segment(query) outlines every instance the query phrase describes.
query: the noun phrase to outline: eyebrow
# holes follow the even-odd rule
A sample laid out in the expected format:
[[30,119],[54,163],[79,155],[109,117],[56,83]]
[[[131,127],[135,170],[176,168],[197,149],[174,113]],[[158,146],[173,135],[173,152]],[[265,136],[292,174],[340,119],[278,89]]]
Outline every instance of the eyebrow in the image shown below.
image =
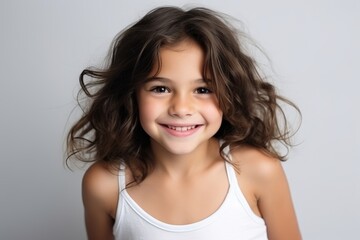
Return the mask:
[[[165,83],[171,82],[171,79],[163,77],[158,77],[154,76],[154,77],[147,78],[146,81],[146,82],[157,81]],[[193,82],[198,83],[207,83],[211,81],[210,79],[206,79],[201,78],[197,79],[194,79]]]

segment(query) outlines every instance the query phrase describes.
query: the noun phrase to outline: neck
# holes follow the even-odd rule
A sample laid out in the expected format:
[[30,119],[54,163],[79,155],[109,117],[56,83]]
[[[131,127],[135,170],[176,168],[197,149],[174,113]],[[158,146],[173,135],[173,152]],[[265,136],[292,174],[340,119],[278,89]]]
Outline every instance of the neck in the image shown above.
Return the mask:
[[168,151],[162,147],[156,144],[152,144],[152,149],[155,165],[155,171],[167,175],[172,178],[181,178],[188,177],[203,171],[210,167],[220,157],[219,152],[219,144],[217,139],[213,138],[208,141],[202,144],[192,152],[185,154],[174,154]]

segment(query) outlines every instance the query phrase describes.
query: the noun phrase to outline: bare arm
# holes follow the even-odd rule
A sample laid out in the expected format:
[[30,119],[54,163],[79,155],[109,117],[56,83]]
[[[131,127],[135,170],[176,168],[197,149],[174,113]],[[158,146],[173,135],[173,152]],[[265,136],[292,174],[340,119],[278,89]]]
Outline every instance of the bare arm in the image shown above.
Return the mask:
[[89,240],[108,240],[114,239],[112,232],[112,230],[114,219],[111,213],[115,206],[114,203],[118,200],[113,198],[116,197],[117,187],[115,176],[108,172],[106,168],[100,164],[95,164],[88,169],[83,178],[82,187],[82,195],[84,207],[86,229]]
[[262,174],[262,178],[258,199],[258,203],[259,209],[267,225],[268,236],[269,240],[296,240],[301,239],[301,236],[296,217],[287,180],[281,164],[278,160],[275,160],[264,163]]

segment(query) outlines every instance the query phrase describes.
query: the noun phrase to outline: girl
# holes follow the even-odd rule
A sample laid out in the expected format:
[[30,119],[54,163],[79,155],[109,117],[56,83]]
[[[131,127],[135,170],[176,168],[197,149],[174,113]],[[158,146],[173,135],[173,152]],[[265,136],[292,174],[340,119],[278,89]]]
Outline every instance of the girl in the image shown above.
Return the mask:
[[[252,58],[244,53],[242,43],[238,41],[235,31],[215,12],[200,7],[186,11],[175,7],[162,7],[150,12],[135,24],[117,36],[113,44],[108,67],[103,70],[86,69],[80,75],[81,88],[92,101],[80,119],[71,129],[68,136],[68,157],[75,156],[82,161],[95,161],[83,177],[83,199],[87,232],[89,239],[207,239],[259,239],[294,240],[301,239],[286,178],[280,163],[284,158],[274,147],[274,143],[279,142],[289,145],[287,131],[281,129],[278,113],[282,113],[277,100],[282,100],[296,107],[276,94],[272,85],[263,81]],[[94,80],[85,82],[86,75]]]

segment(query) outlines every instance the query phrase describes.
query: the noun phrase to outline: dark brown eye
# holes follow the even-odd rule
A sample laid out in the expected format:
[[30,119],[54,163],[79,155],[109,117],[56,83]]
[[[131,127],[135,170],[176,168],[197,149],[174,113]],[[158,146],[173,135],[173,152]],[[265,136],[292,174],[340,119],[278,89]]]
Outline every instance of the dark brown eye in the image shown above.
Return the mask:
[[167,88],[168,87],[163,86],[156,86],[150,89],[150,91],[157,93],[167,93],[171,91]]
[[213,92],[209,89],[205,87],[201,87],[196,89],[196,93],[201,94],[209,94]]

